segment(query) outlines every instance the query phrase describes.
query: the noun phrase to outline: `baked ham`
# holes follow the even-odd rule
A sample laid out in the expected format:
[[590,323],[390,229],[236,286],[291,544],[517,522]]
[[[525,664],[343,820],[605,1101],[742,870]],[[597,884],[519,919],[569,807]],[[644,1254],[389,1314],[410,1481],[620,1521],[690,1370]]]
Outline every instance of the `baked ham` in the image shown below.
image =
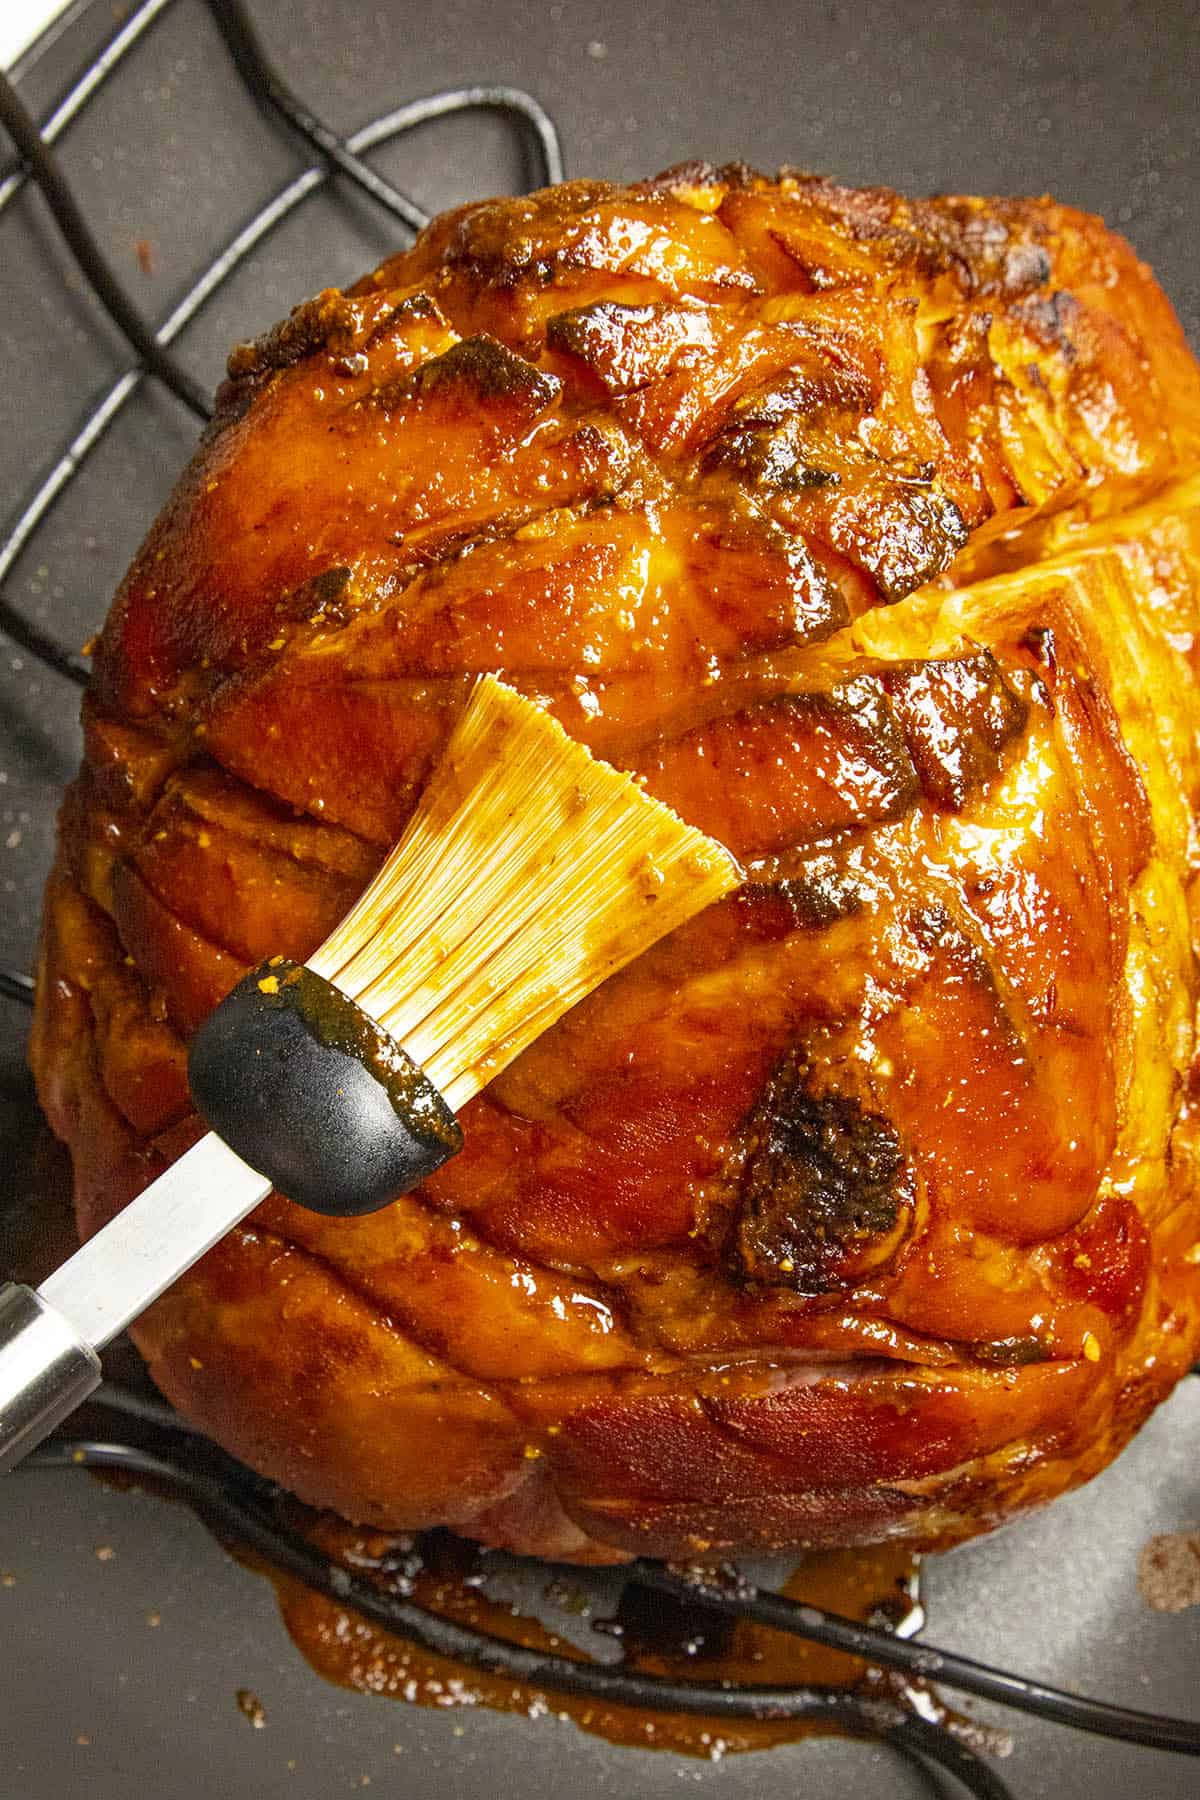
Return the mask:
[[92,1232],[198,1136],[183,1069],[187,1036],[246,968],[272,952],[303,959],[353,901],[402,827],[478,672],[493,669],[738,855],[746,885],[631,966],[566,1016],[465,1110],[466,1150],[421,1191],[368,1218],[334,1222],[273,1197],[158,1303],[134,1331],[160,1389],[223,1445],[312,1504],[385,1529],[445,1524],[492,1544],[578,1561],[902,1538],[928,1548],[974,1534],[1098,1472],[1191,1363],[1200,1345],[1200,1240],[1194,1087],[1200,373],[1150,271],[1099,221],[1047,200],[935,199],[695,164],[628,188],[590,181],[455,210],[348,292],[326,291],[232,358],[212,425],[120,590],[98,646],[81,775],[67,796],[46,912],[32,1055],[45,1111],[74,1154],[81,1232]]

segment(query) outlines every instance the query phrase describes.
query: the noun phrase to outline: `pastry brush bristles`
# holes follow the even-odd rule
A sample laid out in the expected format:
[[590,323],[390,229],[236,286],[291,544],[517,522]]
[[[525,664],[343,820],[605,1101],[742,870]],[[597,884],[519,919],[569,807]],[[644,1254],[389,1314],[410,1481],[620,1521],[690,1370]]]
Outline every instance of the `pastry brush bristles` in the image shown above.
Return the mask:
[[546,713],[490,675],[481,679],[401,839],[355,907],[308,962],[311,969],[336,983],[398,1040],[457,1110],[566,1010],[656,940],[738,885],[740,873],[728,852],[641,791],[632,778],[595,759]]

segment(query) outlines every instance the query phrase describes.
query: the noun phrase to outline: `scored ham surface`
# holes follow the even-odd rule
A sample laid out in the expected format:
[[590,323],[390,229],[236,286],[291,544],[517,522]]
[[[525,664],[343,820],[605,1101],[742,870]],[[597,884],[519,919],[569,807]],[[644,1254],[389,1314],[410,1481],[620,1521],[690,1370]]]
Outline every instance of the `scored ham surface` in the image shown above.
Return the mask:
[[746,884],[578,1005],[466,1109],[466,1150],[421,1191],[366,1219],[327,1221],[274,1196],[158,1303],[134,1331],[160,1388],[224,1445],[310,1502],[386,1528],[449,1524],[489,1542],[580,1561],[898,1537],[933,1546],[968,1536],[1097,1472],[1189,1365],[1200,1346],[1200,1219],[1193,1112],[1195,822],[1200,783],[1200,373],[1150,272],[1097,220],[1045,200],[907,199],[810,178],[690,165],[631,188],[588,181],[453,211],[352,290],[325,292],[232,359],[214,422],[121,588],[98,646],[82,773],[67,797],[47,905],[32,1054],[44,1107],[75,1158],[80,1229],[93,1231],[198,1135],[184,1080],[186,1036],[247,967],[271,952],[304,958],[354,899],[401,828],[478,671],[495,670],[739,856]]

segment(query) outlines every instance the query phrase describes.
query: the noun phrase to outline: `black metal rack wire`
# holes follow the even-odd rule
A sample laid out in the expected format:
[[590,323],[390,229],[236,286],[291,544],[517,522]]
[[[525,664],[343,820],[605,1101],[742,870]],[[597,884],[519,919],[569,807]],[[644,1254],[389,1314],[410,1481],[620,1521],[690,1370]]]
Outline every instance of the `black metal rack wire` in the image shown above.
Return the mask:
[[[209,416],[208,400],[171,348],[225,281],[297,207],[332,180],[349,182],[411,234],[428,222],[424,210],[363,160],[367,152],[427,122],[456,113],[488,111],[504,114],[525,135],[537,183],[553,183],[563,176],[559,140],[552,118],[532,96],[514,87],[487,83],[444,91],[407,103],[340,138],[289,88],[269,61],[240,0],[205,0],[238,74],[257,103],[276,116],[313,158],[237,232],[157,328],[146,322],[103,256],[52,148],[174,0],[143,0],[40,126],[31,118],[10,83],[0,74],[0,119],[16,150],[16,161],[0,173],[0,215],[29,180],[37,183],[84,277],[135,353],[135,360],[109,388],[38,484],[0,543],[0,630],[43,663],[80,687],[89,679],[86,659],[27,619],[4,591],[9,575],[87,459],[147,378],[158,381],[201,421]],[[887,1743],[927,1774],[940,1768],[980,1800],[1015,1800],[991,1763],[948,1727],[921,1716],[906,1699],[903,1680],[893,1692],[815,1685],[789,1687],[667,1678],[531,1650],[449,1619],[330,1561],[283,1521],[278,1490],[195,1433],[167,1405],[107,1383],[98,1403],[138,1427],[138,1441],[59,1438],[27,1460],[26,1469],[119,1469],[177,1492],[269,1564],[424,1649],[535,1686],[621,1704],[735,1720],[805,1720]],[[628,1569],[627,1580],[673,1598],[691,1598],[723,1616],[749,1620],[859,1657],[911,1681],[930,1681],[1099,1737],[1187,1755],[1200,1755],[1200,1723],[1137,1711],[1078,1695],[760,1589],[744,1580],[642,1560]],[[34,986],[26,973],[0,966],[0,995],[28,1007]]]

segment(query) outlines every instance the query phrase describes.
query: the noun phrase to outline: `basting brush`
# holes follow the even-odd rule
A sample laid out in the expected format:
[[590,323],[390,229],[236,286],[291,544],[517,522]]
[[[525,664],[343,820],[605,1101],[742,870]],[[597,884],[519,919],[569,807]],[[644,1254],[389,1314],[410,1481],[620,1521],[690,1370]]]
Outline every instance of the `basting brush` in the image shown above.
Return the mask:
[[11,1467],[99,1384],[99,1351],[274,1189],[317,1212],[347,1217],[374,1211],[433,1174],[463,1143],[456,1117],[468,1100],[575,1003],[650,945],[739,884],[739,870],[730,854],[571,739],[544,711],[489,675],[478,683],[400,841],[349,914],[304,964],[274,956],[247,975],[203,1023],[189,1047],[188,1078],[194,1105],[211,1131],[35,1290],[15,1283],[0,1289],[0,1468]]

